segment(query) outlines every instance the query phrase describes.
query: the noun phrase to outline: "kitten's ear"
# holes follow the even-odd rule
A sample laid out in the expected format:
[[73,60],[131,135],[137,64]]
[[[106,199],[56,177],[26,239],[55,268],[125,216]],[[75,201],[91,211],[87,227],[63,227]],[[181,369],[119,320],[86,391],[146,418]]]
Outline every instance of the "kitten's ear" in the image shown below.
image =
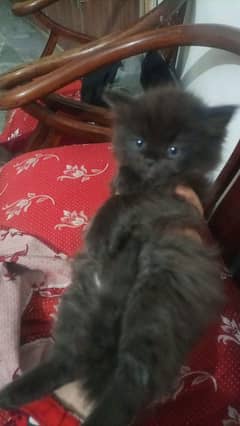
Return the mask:
[[105,91],[103,95],[103,99],[110,107],[115,113],[119,113],[124,111],[125,110],[134,102],[133,98],[119,91],[107,90],[109,91]]
[[237,107],[233,105],[227,105],[223,106],[209,107],[207,109],[207,118],[209,121],[209,123],[212,127],[214,129],[217,131],[222,132],[225,128],[231,119]]

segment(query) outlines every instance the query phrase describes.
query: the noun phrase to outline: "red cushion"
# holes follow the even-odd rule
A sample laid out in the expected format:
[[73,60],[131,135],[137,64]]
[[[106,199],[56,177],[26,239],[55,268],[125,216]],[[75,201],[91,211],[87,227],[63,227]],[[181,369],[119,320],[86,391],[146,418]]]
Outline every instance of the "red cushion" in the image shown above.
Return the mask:
[[[240,309],[240,297],[239,290],[235,288],[229,278],[226,286],[228,290],[229,300],[216,324],[210,327],[193,351],[182,370],[178,380],[175,395],[163,403],[157,403],[140,416],[135,426],[232,426],[240,424]],[[47,397],[27,405],[16,411],[8,412],[0,411],[0,426],[28,426],[32,425],[49,426],[76,426],[81,424],[80,420],[52,398]]]
[[[8,145],[11,150],[16,151],[21,150],[22,145],[23,141],[27,140],[32,133],[36,126],[38,121],[20,108],[16,108],[8,113],[7,117],[7,121],[5,127],[3,131],[0,135],[0,143]],[[67,97],[71,97],[75,99],[80,100],[81,83],[80,79],[66,86],[58,91],[56,92],[62,95]]]
[[37,401],[23,408],[12,412],[0,411],[0,426],[66,426],[80,426],[81,424],[80,419],[63,408],[57,401],[50,397],[47,397],[40,401]]
[[[0,187],[1,200],[0,213],[0,225],[5,228],[14,228],[36,236],[58,251],[73,255],[82,243],[84,229],[89,220],[108,196],[109,192],[109,183],[114,172],[115,167],[110,144],[100,144],[68,146],[37,151],[20,156],[4,166],[1,176]],[[176,387],[175,395],[166,399],[164,404],[159,403],[149,409],[138,421],[138,426],[227,426],[240,424],[240,294],[227,275],[221,277],[226,280],[226,287],[228,295],[228,302],[215,324],[210,327],[194,349],[182,369]],[[29,425],[38,423],[42,426],[73,426],[80,424],[80,420],[73,416],[59,404],[50,398],[44,398],[39,402],[30,404],[19,411],[8,413],[0,411],[0,425],[17,426]],[[31,311],[26,309],[23,317],[24,321],[36,321],[36,316],[30,316]],[[37,304],[39,312],[49,312],[43,309],[43,297],[40,306],[40,297]]]
[[6,164],[2,170],[0,191],[1,195],[0,224],[2,228],[14,228],[37,237],[55,249],[68,255],[73,255],[82,243],[82,235],[90,219],[101,204],[105,201],[109,194],[109,185],[113,175],[115,167],[111,146],[107,143],[99,144],[86,144],[47,149],[25,154],[18,157]]

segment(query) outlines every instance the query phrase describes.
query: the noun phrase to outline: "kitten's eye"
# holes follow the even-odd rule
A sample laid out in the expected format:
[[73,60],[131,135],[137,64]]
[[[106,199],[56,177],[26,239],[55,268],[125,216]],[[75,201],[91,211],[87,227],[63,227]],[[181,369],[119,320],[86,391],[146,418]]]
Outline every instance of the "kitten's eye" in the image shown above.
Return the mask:
[[173,158],[177,156],[179,153],[179,149],[175,146],[170,146],[167,151],[168,156],[169,158]]
[[144,140],[142,139],[137,139],[136,142],[136,144],[138,148],[142,148],[144,145]]

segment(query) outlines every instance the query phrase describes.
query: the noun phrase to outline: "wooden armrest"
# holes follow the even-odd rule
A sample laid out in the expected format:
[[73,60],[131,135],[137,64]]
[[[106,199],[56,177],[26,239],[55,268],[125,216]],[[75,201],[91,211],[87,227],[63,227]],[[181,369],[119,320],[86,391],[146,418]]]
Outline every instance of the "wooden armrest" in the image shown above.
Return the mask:
[[49,57],[42,58],[27,65],[19,66],[12,71],[4,74],[0,77],[0,88],[10,88],[16,85],[30,80],[37,77],[45,74],[62,66],[79,57],[82,58],[83,51],[91,52],[93,53],[104,48],[108,43],[119,41],[130,36],[153,28],[160,25],[166,25],[171,17],[187,0],[163,0],[162,3],[140,19],[137,23],[126,30],[113,34],[108,35],[87,44],[87,47],[82,47],[69,50],[59,55],[52,55]]
[[0,89],[9,89],[20,84],[28,81],[39,76],[46,74],[51,71],[56,69],[77,58],[83,49],[81,48],[73,48],[75,49],[70,49],[58,55],[54,54],[50,56],[43,57],[30,63],[17,66],[12,71],[4,73],[0,76]]
[[32,14],[39,11],[48,6],[58,1],[59,0],[24,0],[22,1],[18,1],[14,3],[12,7],[12,11],[15,15],[20,16],[24,16]]
[[75,115],[79,115],[82,121],[88,121],[95,122],[98,124],[105,126],[111,126],[112,122],[112,113],[107,109],[102,107],[96,106],[91,105],[74,99],[65,97],[57,94],[49,94],[44,100],[45,104],[49,107],[54,111],[60,110],[69,114]]
[[97,142],[107,142],[111,140],[112,136],[112,130],[108,127],[99,126],[95,124],[91,123],[87,123],[80,120],[77,120],[66,114],[67,113],[60,112],[56,114],[45,106],[40,105],[39,103],[33,102],[24,107],[24,110],[51,128],[57,129],[61,133],[79,137],[81,133],[87,138],[88,137]]
[[208,24],[195,24],[191,25],[178,25],[147,32],[140,35],[138,34],[119,41],[110,43],[98,51],[89,49],[82,50],[78,58],[51,72],[46,75],[37,78],[31,82],[2,93],[0,97],[0,109],[10,109],[24,105],[36,99],[42,98],[84,75],[103,66],[130,56],[149,50],[159,49],[165,47],[171,47],[192,45],[214,47],[230,51],[239,55],[240,53],[240,30],[231,26]]
[[38,12],[35,16],[37,17],[38,21],[39,22],[56,34],[57,34],[62,37],[74,40],[83,43],[87,43],[91,41],[96,39],[96,37],[91,36],[81,32],[72,30],[60,24],[59,24],[43,13],[42,12]]
[[[212,195],[207,204],[205,211],[206,218],[210,221],[219,205],[224,194],[223,189],[228,187],[232,185],[239,174],[240,156],[240,142],[238,142],[230,157],[220,173],[216,179],[214,186],[214,190],[212,191]],[[216,202],[217,199],[217,204]]]

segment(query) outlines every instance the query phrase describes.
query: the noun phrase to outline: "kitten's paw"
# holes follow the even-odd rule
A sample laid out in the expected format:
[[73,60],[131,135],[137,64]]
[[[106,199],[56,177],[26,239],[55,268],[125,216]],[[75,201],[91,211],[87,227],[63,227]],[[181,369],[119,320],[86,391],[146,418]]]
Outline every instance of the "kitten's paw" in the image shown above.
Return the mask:
[[17,404],[16,400],[15,399],[8,390],[9,389],[3,389],[0,393],[0,408],[5,409],[17,409],[20,404]]
[[86,420],[83,425],[84,426],[118,426],[118,423],[115,423],[114,419],[109,419],[107,414],[106,412],[104,416],[102,416],[97,413],[93,412]]
[[84,422],[83,426],[126,426],[130,423],[127,415],[124,414],[124,409],[119,410],[118,403],[114,404],[116,405],[110,403],[112,402],[107,400],[102,403],[98,405]]

